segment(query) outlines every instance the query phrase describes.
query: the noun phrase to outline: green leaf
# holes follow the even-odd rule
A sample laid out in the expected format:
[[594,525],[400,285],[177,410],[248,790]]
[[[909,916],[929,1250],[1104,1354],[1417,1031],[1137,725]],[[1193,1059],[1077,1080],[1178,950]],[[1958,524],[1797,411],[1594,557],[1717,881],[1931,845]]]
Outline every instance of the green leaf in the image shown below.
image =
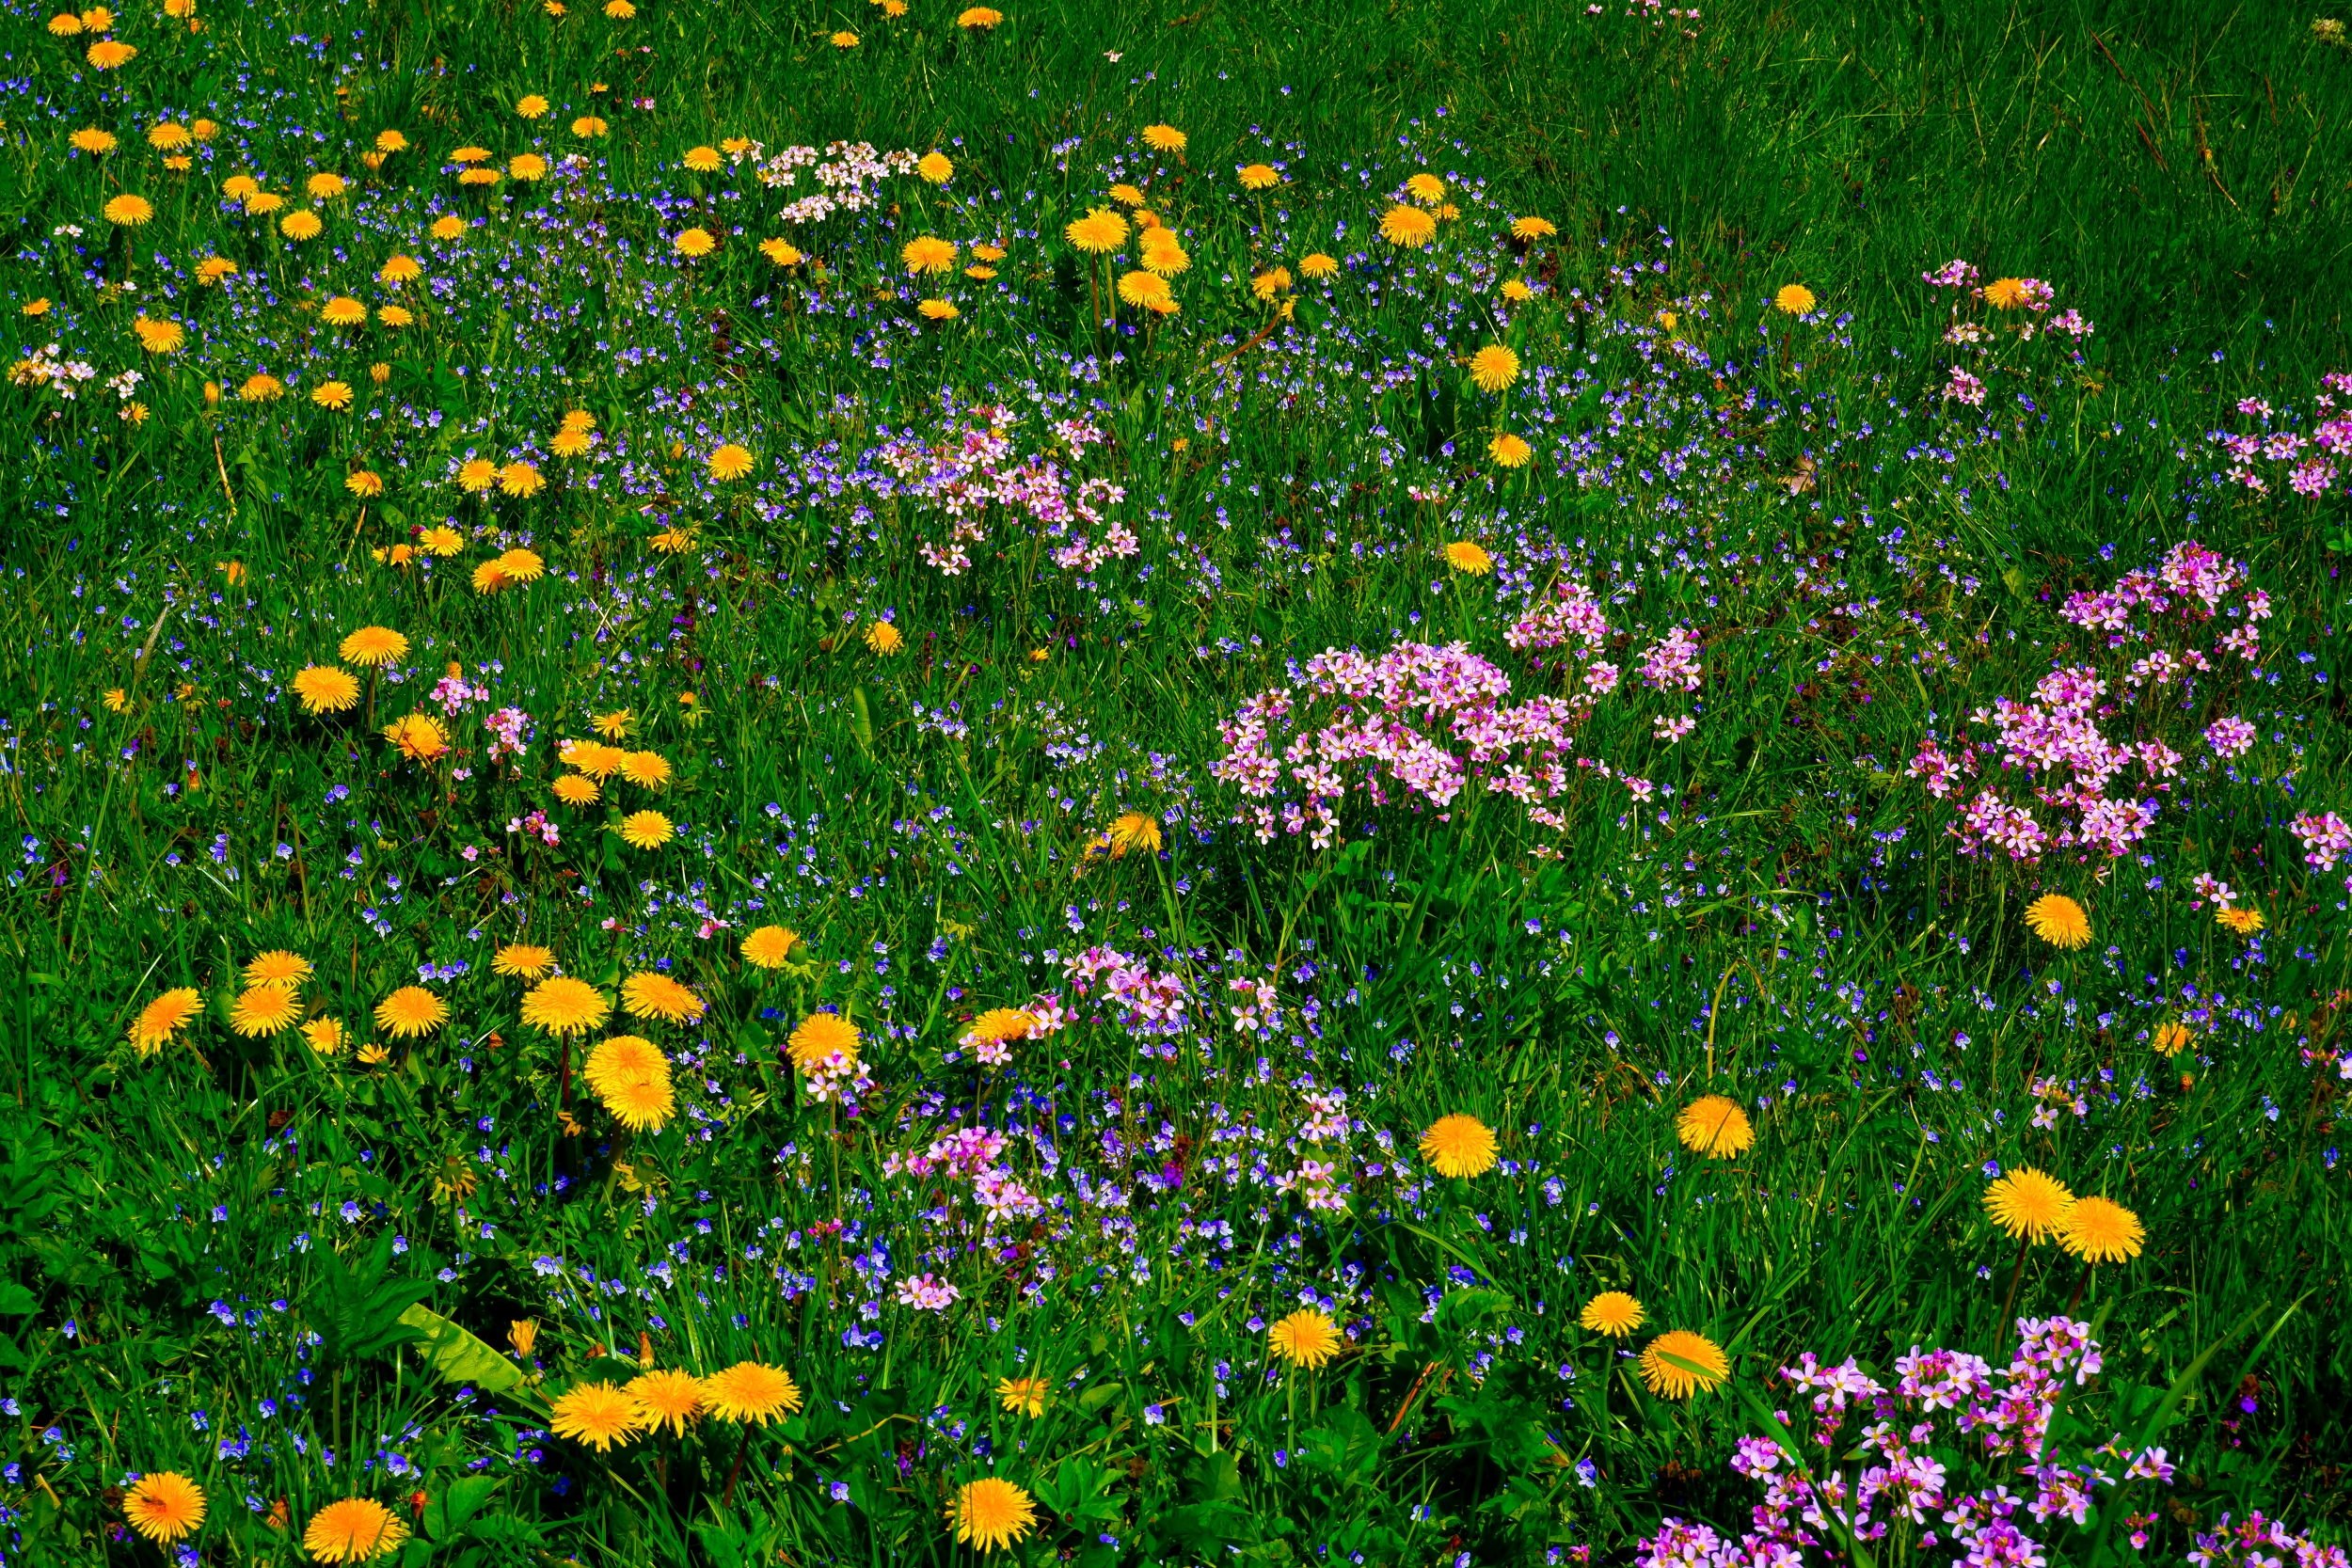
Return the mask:
[[39,1308],[39,1299],[29,1288],[18,1281],[0,1282],[0,1315],[23,1316],[36,1312]]
[[473,1384],[488,1392],[505,1394],[522,1386],[524,1378],[519,1366],[459,1325],[417,1303],[401,1312],[397,1321],[417,1332],[419,1355],[446,1382]]
[[460,1532],[501,1483],[496,1479],[479,1474],[457,1477],[437,1493],[429,1495],[423,1517],[426,1533],[437,1542],[447,1543],[454,1532]]

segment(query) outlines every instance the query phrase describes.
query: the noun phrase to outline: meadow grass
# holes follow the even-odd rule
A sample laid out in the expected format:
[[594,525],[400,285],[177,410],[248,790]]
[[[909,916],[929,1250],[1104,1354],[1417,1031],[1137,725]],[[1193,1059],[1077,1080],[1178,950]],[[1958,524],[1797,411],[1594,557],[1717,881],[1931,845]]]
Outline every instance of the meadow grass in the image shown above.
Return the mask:
[[[2214,1536],[2257,1509],[2315,1545],[2344,1538],[2344,824],[2336,578],[2345,523],[2344,188],[2326,154],[2352,97],[2340,29],[2212,8],[1803,8],[1200,6],[818,14],[644,0],[630,14],[381,4],[0,19],[0,214],[13,218],[3,774],[20,836],[0,920],[16,969],[0,1078],[7,1560],[755,1562],[914,1560],[1750,1562],[1661,1521],[1764,1532],[1752,1452],[1805,1354],[1894,1387],[1929,1346],[2036,1371],[2047,1319],[2100,1342],[2098,1375],[2043,1390],[2045,1462],[2113,1481],[2082,1513],[1981,1433],[1912,1439],[1950,1473],[1924,1517],[1803,1543],[1823,1558],[2017,1560],[1959,1499],[2006,1484],[2033,1549],[2072,1560],[2292,1550]],[[1988,1204],[2026,1167],[2132,1212],[2131,1257],[2004,1232]],[[156,1524],[161,1473],[201,1488],[203,1520]],[[2079,947],[2036,934],[2053,895],[2089,911]],[[1641,1303],[1624,1338],[1580,1318],[1606,1291]],[[645,1374],[692,1373],[665,1429]]]

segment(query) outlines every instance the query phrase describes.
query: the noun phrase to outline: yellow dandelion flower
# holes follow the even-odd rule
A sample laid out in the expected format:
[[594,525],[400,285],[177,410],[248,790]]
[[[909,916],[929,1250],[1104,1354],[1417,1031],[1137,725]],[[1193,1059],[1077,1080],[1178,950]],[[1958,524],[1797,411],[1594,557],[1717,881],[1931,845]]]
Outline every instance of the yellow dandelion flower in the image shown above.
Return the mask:
[[386,627],[370,626],[361,627],[344,638],[339,646],[339,657],[344,661],[365,667],[374,667],[396,661],[405,657],[409,650],[409,641],[404,635]]
[[1652,1393],[1667,1399],[1685,1400],[1699,1392],[1711,1391],[1729,1378],[1730,1363],[1721,1349],[1708,1338],[1692,1331],[1677,1329],[1658,1337],[1643,1351],[1638,1363],[1642,1379]]
[[1773,303],[1778,309],[1791,315],[1802,315],[1813,309],[1817,302],[1816,295],[1802,284],[1792,283],[1784,286],[1775,293]]
[[2078,1197],[2068,1210],[2057,1234],[2061,1244],[2068,1253],[2092,1263],[2118,1262],[2136,1259],[2140,1253],[2147,1234],[2136,1213],[2099,1195]]
[[397,1040],[422,1036],[440,1026],[449,1017],[449,1008],[442,999],[421,986],[412,985],[398,989],[381,1002],[374,1010],[374,1019],[379,1028]]
[[1397,203],[1387,210],[1379,220],[1378,230],[1384,240],[1399,247],[1419,248],[1427,245],[1436,235],[1437,220],[1428,213],[1418,207]]
[[1126,219],[1111,209],[1097,207],[1065,227],[1065,239],[1076,248],[1092,254],[1103,254],[1117,250],[1127,239],[1129,229]]
[[1156,855],[1161,851],[1164,842],[1161,822],[1150,814],[1130,812],[1121,815],[1113,821],[1107,832],[1112,858],[1116,859],[1135,850]]
[[904,646],[904,636],[895,625],[887,621],[877,620],[869,624],[863,638],[869,650],[880,656],[888,657],[898,653]]
[[1515,469],[1526,466],[1532,458],[1533,450],[1525,440],[1514,434],[1508,432],[1496,435],[1488,444],[1488,455],[1502,467]]
[[303,1546],[312,1559],[331,1563],[363,1562],[388,1556],[408,1538],[408,1528],[388,1509],[372,1499],[353,1497],[333,1502],[314,1514],[304,1534]]
[[676,831],[668,817],[658,811],[641,810],[625,816],[619,830],[623,841],[631,847],[639,849],[654,849],[671,841]]
[[297,993],[291,986],[271,985],[248,989],[243,991],[232,1006],[229,1021],[230,1026],[234,1033],[244,1037],[268,1037],[279,1034],[294,1024],[300,1016],[302,1006]]
[[1244,166],[1237,171],[1238,182],[1245,190],[1262,191],[1273,188],[1281,182],[1281,175],[1270,166],[1263,163],[1254,163]]
[[666,1427],[675,1435],[683,1436],[690,1421],[704,1409],[703,1382],[682,1369],[664,1369],[642,1373],[627,1385],[627,1392],[635,1399],[648,1427],[657,1432]]
[[1470,541],[1455,541],[1444,546],[1443,555],[1449,566],[1455,571],[1470,575],[1486,575],[1493,570],[1493,559],[1482,546]]
[[119,227],[140,227],[150,221],[153,215],[153,206],[145,198],[137,195],[126,193],[113,198],[104,204],[103,212],[107,221]]
[[927,182],[936,185],[947,182],[952,176],[953,166],[951,160],[941,151],[934,150],[917,161],[916,172]]
[[1311,252],[1301,260],[1299,266],[1300,275],[1311,279],[1322,279],[1336,275],[1340,269],[1340,264],[1336,258],[1321,252]]
[[1684,1107],[1677,1117],[1676,1133],[1684,1147],[1711,1159],[1734,1159],[1753,1146],[1756,1137],[1749,1119],[1738,1102],[1724,1096],[1708,1095]]
[[620,1035],[599,1043],[586,1059],[581,1068],[581,1079],[600,1097],[606,1088],[628,1081],[669,1077],[671,1069],[667,1057],[656,1044],[636,1035]]
[[206,1513],[206,1495],[192,1480],[175,1471],[146,1473],[123,1497],[121,1504],[127,1524],[137,1533],[159,1544],[169,1544],[189,1535],[201,1525]]
[[1983,287],[1982,296],[1988,304],[2004,310],[2018,308],[2026,302],[2029,293],[2023,279],[2011,277],[1999,277]]
[[1511,348],[1500,344],[1491,344],[1477,351],[1468,361],[1472,383],[1481,390],[1491,393],[1503,391],[1518,380],[1520,371],[1520,358]]
[[1026,1538],[1036,1527],[1036,1511],[1030,1495],[1019,1485],[997,1477],[986,1477],[961,1485],[947,1513],[947,1521],[953,1528],[955,1541],[985,1552],[1007,1548]]
[[908,272],[918,276],[942,274],[951,269],[956,261],[957,248],[955,243],[936,236],[923,235],[910,240],[901,247],[900,260]]
[[633,974],[624,981],[621,991],[623,1006],[635,1017],[659,1019],[675,1024],[701,1019],[707,1004],[694,991],[668,974],[658,972]]
[[551,950],[544,946],[521,943],[502,945],[495,955],[492,967],[494,974],[506,976],[535,979],[550,972],[555,961]]
[[1120,298],[1128,305],[1147,307],[1171,299],[1170,287],[1165,279],[1149,271],[1137,270],[1121,275],[1117,286]]
[[776,1418],[802,1409],[801,1392],[787,1371],[747,1359],[702,1380],[704,1405],[719,1419],[764,1426]]
[[609,1001],[589,983],[571,976],[556,976],[541,981],[523,999],[518,1011],[523,1023],[559,1037],[580,1036],[602,1025],[612,1014]]
[[1645,1315],[1642,1303],[1628,1292],[1612,1291],[1597,1294],[1586,1303],[1580,1315],[1579,1323],[1585,1330],[1612,1338],[1624,1338],[1643,1325]]
[[548,1431],[594,1448],[600,1453],[609,1452],[615,1442],[625,1446],[644,1425],[641,1404],[630,1393],[608,1382],[596,1381],[578,1386],[554,1401]]
[[2193,1042],[2195,1037],[2187,1025],[2177,1020],[2169,1020],[2159,1025],[2154,1033],[2152,1044],[2156,1053],[2169,1058],[2177,1054]]
[[787,1041],[787,1050],[796,1067],[805,1072],[836,1053],[847,1060],[856,1061],[861,1037],[856,1025],[838,1014],[820,1012],[806,1017],[794,1030]]
[[2066,951],[2078,949],[2090,942],[2092,933],[2087,912],[2079,903],[2063,895],[2048,894],[2035,900],[2025,911],[2025,920],[2029,929],[2043,942]]
[[960,316],[960,309],[951,302],[936,298],[927,298],[919,302],[918,310],[926,319],[940,322],[955,320]]
[[143,1057],[152,1055],[200,1012],[203,1005],[200,991],[194,988],[183,987],[166,990],[145,1005],[132,1025],[129,1038]]
[[1039,1376],[1001,1379],[995,1390],[1003,1410],[1008,1414],[1022,1414],[1033,1419],[1042,1416],[1051,1389],[1047,1380]]
[[1003,13],[988,7],[971,7],[960,13],[957,19],[957,26],[968,31],[985,31],[992,30],[1003,22]]
[[641,787],[655,788],[669,783],[674,776],[670,763],[659,753],[648,750],[627,752],[623,756],[619,772],[626,782]]
[[247,987],[294,986],[313,974],[313,964],[305,957],[286,949],[264,951],[248,962],[242,973]]
[[752,452],[741,445],[727,442],[716,449],[708,459],[709,470],[715,480],[730,482],[743,478],[752,471],[755,461]]
[[716,239],[707,230],[698,226],[686,229],[673,237],[672,245],[678,254],[693,260],[710,254],[716,247]]
[[741,942],[739,950],[743,960],[758,968],[771,970],[779,968],[785,963],[793,948],[801,940],[798,933],[786,927],[771,924],[758,927],[746,934]]
[[1983,1205],[1992,1221],[2010,1237],[2040,1243],[2058,1233],[2075,1199],[2064,1184],[2034,1167],[2021,1167],[1994,1180],[1984,1193]]
[[410,714],[395,721],[384,728],[382,736],[408,760],[428,763],[440,758],[448,751],[448,735],[440,721],[429,715]]
[[2223,909],[2217,912],[2217,922],[2240,936],[2251,936],[2265,928],[2265,919],[2260,911],[2249,907]]
[[1419,1145],[1422,1155],[1441,1177],[1472,1178],[1483,1174],[1495,1165],[1499,1145],[1493,1133],[1479,1118],[1463,1113],[1442,1117],[1423,1132]]
[[1300,1308],[1274,1323],[1268,1330],[1269,1349],[1274,1355],[1291,1365],[1318,1369],[1329,1362],[1338,1352],[1342,1342],[1336,1324],[1327,1315],[1316,1310]]
[[1522,240],[1532,240],[1555,236],[1558,231],[1552,223],[1539,216],[1524,215],[1515,220],[1512,226],[1512,235]]
[[627,1079],[612,1083],[597,1098],[622,1125],[633,1132],[657,1131],[673,1116],[675,1103],[673,1085],[666,1073],[658,1077]]
[[1163,123],[1146,126],[1141,134],[1143,142],[1153,150],[1168,153],[1182,153],[1188,145],[1187,134],[1172,126]]
[[357,704],[360,689],[357,678],[338,666],[310,666],[297,673],[291,687],[306,712],[313,715],[346,711]]

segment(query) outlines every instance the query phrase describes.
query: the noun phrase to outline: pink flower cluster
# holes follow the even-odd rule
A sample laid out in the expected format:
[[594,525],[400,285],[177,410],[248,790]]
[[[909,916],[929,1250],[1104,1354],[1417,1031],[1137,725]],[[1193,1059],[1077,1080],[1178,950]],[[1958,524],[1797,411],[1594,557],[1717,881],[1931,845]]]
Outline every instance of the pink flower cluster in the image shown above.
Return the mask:
[[2347,1554],[2343,1546],[2325,1546],[2288,1531],[2257,1511],[2233,1527],[2229,1514],[2223,1514],[2218,1528],[2211,1533],[2198,1533],[2187,1560],[2196,1568],[2282,1568],[2291,1560],[2296,1568],[2347,1568]]
[[886,1156],[882,1169],[885,1178],[903,1175],[920,1180],[936,1174],[948,1180],[966,1180],[972,1183],[974,1200],[990,1226],[1041,1214],[1043,1205],[1001,1161],[1009,1141],[1003,1133],[981,1128],[963,1128],[935,1140],[920,1154]]
[[[2174,1469],[2161,1448],[2129,1455],[2118,1437],[2070,1465],[2048,1453],[2050,1420],[2063,1392],[2098,1372],[2101,1355],[2085,1324],[2061,1318],[2019,1321],[2021,1345],[2001,1375],[1973,1354],[1916,1348],[1895,1362],[1899,1382],[1890,1390],[1851,1360],[1827,1368],[1809,1353],[1779,1373],[1810,1404],[1809,1445],[1801,1442],[1799,1422],[1782,1410],[1774,1434],[1740,1438],[1730,1465],[1736,1472],[1765,1486],[1764,1500],[1751,1509],[1752,1528],[1732,1542],[1706,1526],[1669,1517],[1638,1553],[1642,1568],[1798,1568],[1811,1548],[1832,1557],[1859,1559],[1862,1546],[1899,1532],[1927,1552],[1944,1548],[1970,1568],[2037,1568],[2047,1560],[2043,1543],[2028,1533],[2062,1517],[2083,1526],[2101,1488],[2132,1479],[2169,1484]],[[2010,1488],[2019,1477],[2033,1482],[2030,1494]]]
[[917,1310],[943,1311],[960,1298],[960,1290],[950,1283],[927,1273],[900,1280],[896,1289],[896,1298],[899,1304]]
[[487,688],[471,685],[461,673],[446,675],[436,684],[431,692],[431,699],[440,705],[445,716],[454,718],[470,703],[488,700],[490,693]]
[[1184,979],[1173,973],[1153,974],[1141,957],[1099,944],[1063,959],[1063,968],[1074,996],[1085,999],[1100,988],[1100,1000],[1112,1007],[1118,1023],[1133,1037],[1169,1037],[1182,1033],[1187,1025],[1188,994]]
[[[1438,810],[1446,820],[1462,790],[1477,785],[1519,800],[1533,822],[1560,831],[1569,824],[1550,802],[1566,791],[1575,767],[1613,775],[1607,764],[1573,754],[1575,733],[1601,697],[1618,689],[1620,669],[1594,657],[1613,634],[1597,600],[1582,583],[1569,582],[1509,626],[1504,639],[1513,648],[1536,652],[1575,643],[1578,658],[1563,662],[1568,689],[1565,695],[1537,694],[1513,705],[1509,675],[1462,644],[1398,643],[1375,660],[1356,650],[1328,649],[1292,670],[1290,687],[1267,689],[1246,701],[1220,731],[1226,753],[1211,766],[1211,775],[1238,786],[1247,802],[1232,819],[1252,828],[1261,844],[1286,833],[1327,848],[1339,834],[1341,808],[1354,789],[1368,806]],[[1699,643],[1688,628],[1675,627],[1648,645],[1640,658],[1644,681],[1661,693],[1695,692],[1704,686]],[[1677,743],[1696,726],[1687,715],[1658,719],[1656,737]],[[1638,798],[1649,786],[1628,778]]]
[[2300,814],[2291,825],[2291,830],[2305,847],[2305,862],[2321,870],[2330,870],[2347,851],[2352,851],[2352,829],[2330,811],[2315,814]]
[[[978,423],[949,441],[932,444],[907,435],[887,442],[875,452],[881,464],[902,482],[896,492],[936,507],[948,522],[945,539],[923,539],[917,547],[924,560],[949,577],[960,575],[972,565],[968,548],[987,537],[987,509],[993,505],[1027,519],[1041,539],[1056,542],[1048,552],[1058,566],[1089,574],[1111,560],[1135,556],[1141,545],[1128,526],[1107,514],[1126,498],[1122,486],[1103,477],[1078,478],[1044,453],[1017,454],[1010,431],[1017,416],[1002,406],[981,406],[971,411]],[[1075,459],[1107,436],[1083,420],[1063,420],[1054,430]]]
[[[2201,649],[2157,644],[2137,657],[2121,673],[2122,704],[2102,673],[2090,666],[2062,667],[2042,677],[2026,704],[2003,697],[1971,714],[1971,722],[1992,728],[1990,740],[1955,742],[1951,752],[1933,735],[1924,738],[1904,770],[1937,800],[1954,799],[1987,772],[2020,775],[2032,793],[2031,804],[1986,779],[1948,830],[1967,855],[1997,851],[2028,863],[2049,850],[2098,851],[2118,859],[2147,835],[2158,813],[2156,798],[2180,772],[2183,755],[2163,738],[2110,739],[2101,725],[2127,711],[2132,700],[2180,684],[2185,710],[2197,677],[2213,673],[2215,660]],[[2198,632],[2225,613],[2240,623],[2212,644],[2213,653],[2260,657],[2260,622],[2272,613],[2267,594],[2251,585],[2245,566],[2189,540],[2174,546],[2155,567],[2126,572],[2111,589],[2073,594],[2058,611],[2066,622],[2106,636],[2107,651]],[[2259,736],[2250,721],[2225,714],[2204,727],[2202,740],[2221,761],[2244,755]],[[2109,796],[2110,785],[2136,769],[2136,789],[2124,797]],[[2037,816],[2037,805],[2055,814],[2047,820]],[[2159,720],[2179,709],[2155,709]]]
[[488,750],[491,762],[522,755],[527,749],[534,724],[528,713],[517,707],[508,706],[496,709],[485,719],[485,726],[493,737]]
[[2148,641],[2155,627],[2137,623],[2136,612],[2145,610],[2153,620],[2174,609],[2183,626],[2212,620],[2233,591],[2243,594],[2239,611],[2249,624],[2267,618],[2272,611],[2266,593],[2249,586],[2249,568],[2190,540],[2174,546],[2155,568],[2127,571],[2112,590],[2075,593],[2059,610],[2060,618],[2079,626],[2114,633],[2108,646],[2121,647],[2128,641]]
[[2121,857],[2152,828],[2157,812],[2156,800],[2109,798],[2107,784],[2135,762],[2151,784],[2176,771],[2180,756],[2158,740],[2142,741],[2137,747],[2109,741],[2098,728],[2099,700],[2107,689],[2094,671],[2078,667],[2055,671],[2036,685],[2034,701],[2019,705],[2005,697],[1972,715],[1972,721],[1994,727],[1995,741],[1965,745],[1956,762],[1932,736],[1924,739],[1905,770],[1940,800],[1952,792],[1959,778],[1977,774],[1980,756],[1997,756],[1999,768],[2023,770],[2032,781],[2035,799],[2058,812],[2055,832],[2036,819],[2030,809],[2005,800],[1992,788],[1981,789],[1950,831],[1969,856],[1998,847],[2019,861],[2032,861],[2048,848],[2099,847],[2111,857]]
[[[2207,439],[2221,448],[2230,464],[2222,477],[2259,495],[2268,495],[2273,482],[2255,467],[2264,462],[2290,465],[2287,484],[2295,494],[2312,499],[2328,494],[2339,473],[2334,460],[2352,453],[2352,418],[2339,411],[2338,395],[2352,392],[2352,374],[2336,371],[2322,377],[2322,388],[2315,401],[2320,421],[2311,437],[2291,431],[2210,432]],[[2249,398],[2239,401],[2238,413],[2267,421],[2273,410],[2266,400]]]
[[[1592,705],[1589,693],[1564,698],[1540,695],[1508,707],[1509,679],[1500,669],[1458,644],[1444,647],[1407,642],[1374,661],[1352,650],[1326,650],[1295,673],[1292,689],[1271,689],[1248,700],[1219,731],[1228,752],[1210,769],[1255,802],[1236,815],[1263,844],[1281,832],[1305,835],[1315,847],[1328,847],[1340,829],[1339,808],[1353,786],[1372,807],[1399,804],[1448,814],[1457,795],[1473,782],[1519,800],[1546,827],[1565,828],[1565,819],[1543,804],[1564,793],[1569,784],[1573,734]],[[1299,799],[1286,799],[1286,784],[1299,789]]]

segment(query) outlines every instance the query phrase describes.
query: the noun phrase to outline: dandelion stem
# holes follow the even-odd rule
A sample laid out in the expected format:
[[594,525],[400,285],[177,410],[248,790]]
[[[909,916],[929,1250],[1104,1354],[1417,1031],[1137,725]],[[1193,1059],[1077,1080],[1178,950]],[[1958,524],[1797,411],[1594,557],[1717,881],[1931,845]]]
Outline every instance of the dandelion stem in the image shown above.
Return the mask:
[[2006,1333],[2008,1325],[2012,1322],[2011,1313],[2020,1285],[2029,1245],[2028,1235],[2021,1232],[2015,1263],[2000,1316],[2001,1332]]
[[738,1453],[725,1478],[721,1504],[722,1510],[731,1510],[734,1490],[740,1472],[746,1461],[752,1438],[752,1425],[746,1421],[743,1426],[743,1435]]

